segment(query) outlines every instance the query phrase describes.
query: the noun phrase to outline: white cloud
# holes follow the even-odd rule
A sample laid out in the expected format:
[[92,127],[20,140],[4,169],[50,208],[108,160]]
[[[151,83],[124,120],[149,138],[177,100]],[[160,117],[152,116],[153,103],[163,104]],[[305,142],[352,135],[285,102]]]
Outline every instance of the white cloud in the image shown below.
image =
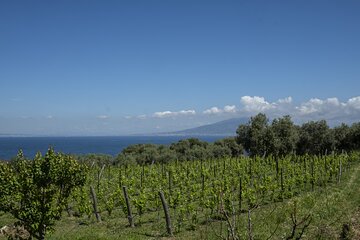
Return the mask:
[[183,110],[177,113],[180,113],[178,114],[185,115],[195,115],[196,113],[196,111],[194,110]]
[[244,110],[248,112],[260,112],[265,111],[271,109],[275,107],[274,104],[272,104],[268,102],[263,98],[265,97],[253,96],[255,97],[247,96],[243,96],[240,101],[243,106]]
[[337,106],[341,105],[338,99],[336,98],[329,98],[325,101],[327,101],[329,105],[336,106]]
[[321,116],[326,119],[327,118],[343,118],[347,116],[357,117],[358,115],[360,118],[360,96],[348,99],[346,102],[340,102],[337,98],[333,97],[334,98],[328,98],[324,100],[316,98],[311,99],[308,101],[301,104],[300,106],[296,107],[297,113],[301,116],[310,116],[312,117],[317,116]]
[[237,110],[235,105],[226,105],[224,108],[224,112],[229,113],[236,113]]
[[319,99],[315,98],[311,99],[307,102],[301,104],[301,106],[295,108],[299,110],[300,114],[304,114],[304,115],[312,113],[317,112],[323,103],[323,101]]
[[338,113],[339,114],[344,111],[346,107],[346,103],[342,103],[336,98],[328,98],[324,100],[322,100],[317,98],[313,98],[308,101],[304,103],[297,107],[296,108],[298,111],[300,115],[319,114],[323,114],[321,115],[328,114],[334,114]]
[[[205,110],[201,114],[197,114],[195,110],[168,111],[156,112],[150,115],[141,115],[133,118],[141,119],[160,118],[158,119],[192,116],[197,115],[197,118],[190,118],[193,119],[199,119],[204,118],[202,121],[210,115],[216,118],[221,119],[229,118],[229,116],[237,117],[251,116],[261,112],[266,113],[269,118],[274,118],[286,115],[290,115],[297,121],[301,122],[311,120],[318,120],[320,119],[342,121],[346,122],[352,119],[360,119],[360,96],[351,98],[343,102],[335,97],[325,99],[313,98],[296,105],[291,96],[275,100],[273,102],[267,101],[264,97],[256,96],[242,96],[239,106],[233,105],[227,105],[221,108],[215,106]],[[125,118],[130,119],[130,117],[126,117]]]
[[147,118],[147,116],[145,115],[139,115],[135,118],[140,119],[142,120]]
[[204,111],[202,112],[205,114],[217,114],[222,113],[222,110],[217,107],[213,107],[209,109],[207,109]]
[[360,96],[356,97],[354,97],[349,99],[346,104],[346,106],[350,109],[356,110],[360,110]]
[[185,115],[195,115],[196,113],[196,111],[194,110],[183,110],[175,112],[171,111],[156,112],[152,115],[157,118],[162,118],[178,116]]
[[174,115],[174,112],[168,111],[164,111],[162,112],[156,112],[154,113],[154,117],[160,117],[158,118],[167,117]]
[[283,99],[279,99],[277,102],[280,104],[291,104],[292,102],[292,97],[290,96],[288,97],[287,97]]
[[213,114],[230,113],[236,113],[237,111],[236,106],[234,105],[226,105],[223,109],[217,108],[219,107],[214,107],[207,109],[202,112],[205,114]]
[[46,116],[47,119],[51,119],[55,118],[51,115]]
[[270,117],[277,117],[285,115],[290,115],[295,118],[304,120],[308,119],[324,119],[328,120],[335,119],[345,119],[343,120],[360,118],[360,96],[351,98],[344,102],[341,102],[338,98],[334,97],[325,99],[313,98],[298,105],[297,106],[293,104],[292,97],[288,97],[272,102],[266,101],[264,97],[254,96],[255,97],[247,96],[242,96],[241,101],[242,107],[237,111],[240,113],[253,115],[260,112],[264,112]]
[[107,119],[110,117],[106,115],[100,115],[95,118],[102,119]]

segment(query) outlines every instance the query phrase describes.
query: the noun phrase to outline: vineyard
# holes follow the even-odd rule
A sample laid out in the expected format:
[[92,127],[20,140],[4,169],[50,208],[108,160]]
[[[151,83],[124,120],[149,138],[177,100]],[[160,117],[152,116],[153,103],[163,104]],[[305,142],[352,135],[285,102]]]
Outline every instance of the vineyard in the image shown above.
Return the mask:
[[[73,194],[67,210],[69,215],[91,218],[95,215],[98,222],[107,218],[121,218],[126,219],[126,226],[136,228],[144,224],[152,224],[163,236],[176,234],[186,231],[196,229],[199,225],[213,221],[223,222],[228,236],[235,238],[236,224],[236,217],[243,216],[248,223],[244,235],[253,239],[251,223],[251,214],[263,206],[285,201],[302,193],[309,192],[339,183],[359,159],[359,153],[317,156],[300,156],[292,155],[280,158],[271,157],[246,157],[219,159],[200,161],[176,161],[166,164],[119,166],[120,167],[90,164],[87,182],[85,186],[76,190]],[[166,215],[166,226],[164,215]]]

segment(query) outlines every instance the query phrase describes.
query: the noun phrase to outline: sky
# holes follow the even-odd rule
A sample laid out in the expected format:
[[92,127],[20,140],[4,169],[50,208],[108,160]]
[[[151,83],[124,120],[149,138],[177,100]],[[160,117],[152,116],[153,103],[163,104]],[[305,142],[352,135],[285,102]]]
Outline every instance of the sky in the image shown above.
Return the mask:
[[2,0],[0,4],[0,134],[59,135],[122,135],[170,131],[184,129],[235,117],[251,116],[261,111],[272,117],[290,114],[296,122],[322,119],[337,123],[360,121],[360,2],[356,0],[338,1],[327,0],[305,1],[158,1],[80,1],[36,1]]

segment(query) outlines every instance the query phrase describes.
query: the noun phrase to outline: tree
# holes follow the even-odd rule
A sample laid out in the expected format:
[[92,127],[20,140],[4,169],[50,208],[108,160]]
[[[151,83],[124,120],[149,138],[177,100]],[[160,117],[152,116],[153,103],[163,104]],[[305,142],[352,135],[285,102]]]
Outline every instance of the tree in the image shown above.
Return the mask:
[[32,161],[24,158],[22,151],[20,151],[15,161],[10,163],[0,164],[0,210],[11,214],[18,220],[18,224],[22,225],[29,232],[31,236],[40,239],[44,239],[46,233],[52,230],[55,222],[61,218],[61,213],[67,205],[67,201],[73,189],[84,185],[86,180],[86,166],[79,163],[70,156],[59,153],[55,153],[53,149],[49,149],[43,158],[39,152]]
[[218,140],[214,142],[214,145],[217,145],[228,148],[231,152],[231,154],[229,154],[233,157],[237,157],[242,155],[244,150],[242,145],[236,142],[236,138],[234,137],[229,137],[225,138]]
[[192,147],[186,150],[185,154],[186,160],[199,160],[203,159],[203,160],[208,158],[211,157],[212,154],[210,149],[202,147],[199,145],[193,145]]
[[163,145],[160,145],[158,148],[159,156],[157,161],[161,163],[167,163],[173,161],[175,161],[177,157],[176,154],[176,152],[172,150],[167,146]]
[[200,140],[197,138],[191,138],[187,139],[181,140],[176,143],[172,143],[170,146],[170,149],[174,150],[178,153],[182,153],[183,154],[188,150],[197,146],[202,148],[206,148],[208,145],[208,143]]
[[242,145],[249,154],[253,156],[256,155],[261,155],[266,154],[269,149],[272,147],[267,144],[272,143],[272,139],[268,139],[273,136],[271,132],[268,127],[268,120],[265,114],[260,113],[255,116],[251,117],[250,121],[246,124],[240,125],[237,130],[237,142]]
[[114,160],[113,156],[105,154],[96,154],[90,153],[92,154],[78,155],[74,155],[74,158],[78,161],[82,163],[86,163],[88,165],[92,165],[94,164],[100,167],[101,167],[104,165],[110,165],[114,164]]
[[122,162],[129,162],[128,158],[129,160],[130,158],[132,162],[135,158],[136,163],[141,164],[151,164],[152,162],[156,162],[159,156],[158,145],[152,144],[134,144],[136,145],[131,145],[127,147],[121,152],[117,158],[117,161],[122,160]]
[[341,125],[336,127],[332,130],[334,135],[335,145],[336,150],[339,151],[346,150],[350,150],[351,148],[351,142],[350,138],[351,128],[347,125],[343,123]]
[[275,155],[283,156],[292,153],[295,149],[296,151],[296,145],[299,139],[299,135],[298,131],[296,127],[292,121],[290,116],[286,115],[285,117],[279,118],[273,120],[271,127],[273,134],[274,134],[273,143],[275,147],[273,152],[271,152]]
[[216,159],[219,159],[227,157],[232,155],[231,153],[231,149],[224,145],[214,144],[210,147],[212,157]]
[[360,122],[358,122],[351,125],[349,140],[351,145],[351,149],[356,150],[360,150]]
[[333,150],[335,145],[335,141],[333,133],[330,129],[325,120],[319,121],[311,121],[302,125],[300,129],[300,137],[297,148],[297,152],[301,154],[309,153],[310,154],[323,154],[327,151]]
[[188,139],[184,139],[170,145],[170,150],[171,150],[175,151],[179,160],[187,160],[204,159],[208,157],[209,157],[209,151],[207,148],[209,147],[209,143],[200,140],[196,138],[190,138]]

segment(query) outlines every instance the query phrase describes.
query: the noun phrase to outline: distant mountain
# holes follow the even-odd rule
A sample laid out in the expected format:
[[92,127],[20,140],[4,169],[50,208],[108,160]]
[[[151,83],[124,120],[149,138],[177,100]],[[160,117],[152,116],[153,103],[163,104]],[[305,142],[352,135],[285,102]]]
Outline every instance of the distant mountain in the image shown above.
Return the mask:
[[163,133],[159,135],[194,135],[192,136],[201,135],[215,135],[232,136],[236,135],[236,131],[239,125],[242,124],[247,123],[249,119],[247,118],[234,118],[226,120],[198,127],[179,131],[167,133]]

